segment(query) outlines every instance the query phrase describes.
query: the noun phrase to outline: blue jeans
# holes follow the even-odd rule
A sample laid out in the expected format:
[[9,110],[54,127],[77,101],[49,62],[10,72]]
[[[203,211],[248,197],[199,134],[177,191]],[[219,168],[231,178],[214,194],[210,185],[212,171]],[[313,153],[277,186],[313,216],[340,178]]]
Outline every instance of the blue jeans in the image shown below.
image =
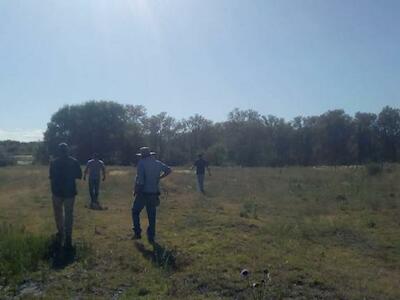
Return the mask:
[[140,218],[140,214],[144,207],[146,207],[149,225],[147,231],[147,235],[149,239],[154,239],[155,235],[156,217],[156,208],[159,204],[159,200],[158,195],[154,194],[140,194],[135,197],[132,209],[133,230],[136,235],[140,236],[141,234]]
[[205,174],[197,174],[197,184],[198,190],[202,193],[204,193],[204,180]]
[[91,204],[96,204],[98,203],[99,189],[100,183],[100,179],[98,178],[89,178],[89,191],[91,199]]

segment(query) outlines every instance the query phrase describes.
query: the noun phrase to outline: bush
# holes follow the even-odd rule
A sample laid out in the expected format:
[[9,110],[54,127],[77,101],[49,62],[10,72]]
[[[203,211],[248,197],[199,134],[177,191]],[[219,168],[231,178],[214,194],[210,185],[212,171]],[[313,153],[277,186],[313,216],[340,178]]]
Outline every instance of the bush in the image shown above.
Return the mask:
[[0,148],[0,167],[11,165],[17,164],[15,158],[11,155],[10,155],[2,148]]
[[242,205],[240,213],[240,217],[247,218],[252,218],[256,219],[258,218],[257,213],[257,205],[252,201],[247,201],[242,204]]
[[19,228],[6,224],[2,224],[0,227],[0,279],[5,282],[0,282],[0,286],[2,284],[6,285],[20,280],[22,276],[28,272],[36,271],[38,269],[40,262],[44,260],[48,257],[49,239],[42,236],[35,236],[25,231],[24,228]]
[[227,160],[227,151],[223,144],[215,144],[207,149],[206,154],[207,159],[209,160],[212,165],[221,166],[225,164]]
[[368,175],[373,176],[375,176],[383,172],[383,168],[382,164],[375,163],[371,163],[367,165],[366,168]]

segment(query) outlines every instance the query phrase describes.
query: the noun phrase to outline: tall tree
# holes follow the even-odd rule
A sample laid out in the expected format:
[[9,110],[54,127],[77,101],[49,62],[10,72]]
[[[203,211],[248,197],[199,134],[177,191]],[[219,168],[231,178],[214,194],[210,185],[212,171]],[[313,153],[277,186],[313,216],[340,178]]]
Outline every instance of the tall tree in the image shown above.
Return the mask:
[[398,154],[400,146],[400,110],[396,109],[386,106],[380,113],[378,117],[377,123],[379,132],[379,136],[381,140],[382,146],[382,155],[383,160],[388,161],[394,162],[399,159]]
[[376,161],[378,158],[378,150],[376,141],[377,135],[377,115],[370,113],[365,113],[357,112],[354,119],[355,131],[355,137],[357,145],[357,162],[360,164],[365,163],[369,161]]
[[90,157],[93,152],[98,152],[108,163],[120,163],[116,154],[120,151],[120,148],[123,143],[124,132],[126,123],[126,112],[123,106],[117,103],[109,101],[92,101],[79,105],[64,106],[53,115],[44,135],[44,142],[48,147],[50,155],[55,155],[57,149],[57,145],[61,142],[67,142],[70,146],[75,156],[82,162],[86,161]]

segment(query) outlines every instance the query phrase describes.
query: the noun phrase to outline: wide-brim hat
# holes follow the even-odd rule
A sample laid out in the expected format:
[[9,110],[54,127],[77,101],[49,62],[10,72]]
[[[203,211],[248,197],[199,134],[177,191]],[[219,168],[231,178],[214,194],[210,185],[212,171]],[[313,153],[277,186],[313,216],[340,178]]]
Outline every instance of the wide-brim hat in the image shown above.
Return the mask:
[[136,154],[137,156],[142,157],[146,157],[151,156],[156,154],[156,152],[152,151],[151,151],[149,147],[142,147],[138,150],[140,150],[140,152]]

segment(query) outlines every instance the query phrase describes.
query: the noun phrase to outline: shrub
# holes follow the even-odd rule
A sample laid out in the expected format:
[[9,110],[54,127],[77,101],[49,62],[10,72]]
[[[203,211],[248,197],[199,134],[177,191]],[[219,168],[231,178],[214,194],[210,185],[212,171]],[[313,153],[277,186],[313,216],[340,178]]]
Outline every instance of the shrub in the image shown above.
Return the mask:
[[375,163],[371,163],[367,165],[366,168],[368,175],[373,176],[378,175],[383,172],[383,168],[382,164]]
[[0,148],[0,167],[5,166],[12,165],[16,164],[16,162],[15,158],[11,155],[9,155],[1,146]]
[[209,160],[212,165],[220,166],[224,165],[227,161],[227,151],[223,144],[216,144],[207,149],[206,154],[207,159]]
[[252,218],[256,219],[258,218],[257,213],[257,205],[252,201],[247,201],[242,204],[242,205],[240,213],[240,217],[247,218]]

